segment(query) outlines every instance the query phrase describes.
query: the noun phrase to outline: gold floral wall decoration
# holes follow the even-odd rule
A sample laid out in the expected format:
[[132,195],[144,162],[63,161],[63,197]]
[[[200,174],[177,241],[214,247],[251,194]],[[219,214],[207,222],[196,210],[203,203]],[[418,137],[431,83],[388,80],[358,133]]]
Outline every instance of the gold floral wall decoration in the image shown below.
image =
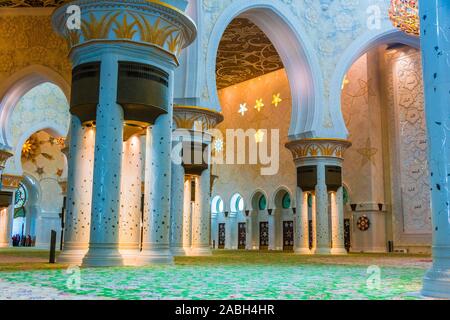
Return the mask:
[[219,46],[216,66],[217,84],[217,88],[221,89],[252,79],[277,70],[284,68],[283,64],[275,48],[267,36],[254,24],[250,20],[243,18],[235,18],[229,25],[225,31]]
[[61,5],[61,4],[69,2],[71,0],[0,0],[0,7],[8,7],[12,8],[19,7],[55,7]]

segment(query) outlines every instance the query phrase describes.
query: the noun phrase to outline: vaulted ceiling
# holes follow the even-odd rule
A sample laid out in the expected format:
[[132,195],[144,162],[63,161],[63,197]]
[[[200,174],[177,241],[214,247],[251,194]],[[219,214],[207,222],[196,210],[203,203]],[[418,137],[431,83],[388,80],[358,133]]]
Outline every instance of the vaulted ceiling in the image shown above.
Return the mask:
[[218,89],[222,89],[229,86],[252,79],[283,68],[283,64],[275,48],[264,32],[249,20],[244,18],[236,18],[230,24],[225,31],[219,47],[216,66],[217,84]]

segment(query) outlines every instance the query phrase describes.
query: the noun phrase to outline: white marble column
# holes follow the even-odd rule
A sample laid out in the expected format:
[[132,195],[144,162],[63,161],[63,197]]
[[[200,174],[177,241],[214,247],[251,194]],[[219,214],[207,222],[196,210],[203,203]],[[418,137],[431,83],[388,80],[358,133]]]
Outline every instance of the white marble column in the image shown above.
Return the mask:
[[225,249],[232,250],[237,250],[238,246],[237,224],[237,212],[229,212],[228,217],[225,218]]
[[183,216],[183,247],[185,255],[188,255],[192,244],[192,203],[191,199],[192,189],[192,177],[186,175],[184,185],[184,193]]
[[117,90],[118,68],[117,56],[111,53],[104,53],[101,58],[99,103],[97,107],[95,152],[92,201],[91,224],[89,250],[83,261],[83,266],[108,266],[123,265],[123,260],[119,250],[119,227],[120,193],[123,139],[123,111],[121,106],[117,104]]
[[171,181],[171,163],[172,127],[172,111],[168,112],[170,113],[159,116],[152,127],[146,131],[148,140],[146,146],[147,154],[145,163],[146,163],[145,201],[144,212],[144,231],[143,250],[140,257],[140,264],[169,264],[173,263],[173,258],[170,248],[170,203]]
[[253,236],[254,228],[253,230],[252,212],[250,211],[248,216],[246,216],[246,250],[252,250],[253,248]]
[[337,255],[344,255],[348,253],[345,248],[344,237],[344,217],[343,194],[343,189],[344,188],[340,187],[337,192],[332,192],[330,196],[331,200],[331,210],[332,232],[332,246],[331,253]]
[[69,141],[68,172],[65,225],[63,252],[58,256],[58,263],[75,264],[77,265],[81,264],[89,246],[91,214],[92,193],[94,161],[95,139],[95,129],[82,127],[80,121],[76,116],[72,116]]
[[144,157],[142,153],[140,136],[134,135],[123,143],[122,168],[122,173],[120,197],[120,207],[119,248],[123,258],[125,265],[136,265],[136,260],[140,252],[141,226],[142,173]]
[[172,171],[171,194],[171,232],[170,243],[171,251],[174,256],[181,256],[186,254],[183,248],[183,237],[184,227],[183,222],[184,208],[185,194],[184,196],[185,182],[185,174],[184,167],[180,164],[172,163]]
[[325,180],[325,165],[321,163],[317,163],[317,183],[315,192],[316,198],[316,232],[317,246],[314,254],[330,254],[331,252],[330,238],[329,221],[328,200],[328,196],[327,187]]
[[212,254],[210,246],[210,208],[211,210],[210,201],[210,167],[202,172],[201,176],[197,177],[196,190],[196,207],[192,222],[192,245],[190,255],[195,256],[207,256]]
[[449,105],[450,95],[450,2],[446,0],[428,0],[419,2],[421,22],[421,43],[426,103],[425,114],[426,112],[429,147],[429,165],[431,177],[430,181],[432,202],[433,244],[433,264],[424,277],[422,293],[427,296],[442,298],[450,298],[450,154],[450,109]]
[[217,249],[218,247],[218,213],[212,213],[211,216],[211,246],[213,249]]
[[294,243],[295,245],[294,249],[295,253],[300,254],[309,254],[312,252],[309,248],[309,233],[308,204],[308,193],[304,192],[299,188],[297,188],[296,199],[297,209],[295,217],[295,239]]
[[251,226],[252,231],[251,244],[252,245],[251,249],[254,250],[258,250],[259,248],[259,221],[258,210],[254,210],[250,212],[251,218],[252,228]]
[[312,230],[312,247],[311,252],[314,254],[317,247],[317,213],[316,198],[315,194],[311,194],[312,203],[311,210]]
[[0,248],[5,248],[10,246],[10,240],[11,236],[8,232],[10,223],[10,212],[9,208],[2,208],[0,211]]

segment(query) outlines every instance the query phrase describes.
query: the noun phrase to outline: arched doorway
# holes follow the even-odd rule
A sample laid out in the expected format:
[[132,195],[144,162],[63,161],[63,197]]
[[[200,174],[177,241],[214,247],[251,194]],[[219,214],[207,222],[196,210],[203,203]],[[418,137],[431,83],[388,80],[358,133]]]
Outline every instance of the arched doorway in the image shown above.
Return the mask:
[[211,233],[212,243],[213,249],[225,249],[225,225],[224,202],[220,196],[216,196],[212,198],[211,207]]
[[56,85],[50,82],[45,82],[43,77],[37,76],[33,73],[30,77],[21,79],[7,94],[2,101],[1,121],[5,121],[2,126],[2,139],[13,149],[13,155],[6,164],[4,174],[23,179],[16,195],[27,195],[27,201],[22,205],[17,205],[15,215],[17,220],[11,234],[24,239],[31,239],[27,242],[42,248],[48,248],[50,241],[50,233],[53,229],[60,235],[56,237],[59,243],[62,224],[61,219],[64,196],[62,192],[67,179],[67,160],[62,151],[65,147],[65,138],[68,132],[70,118],[69,107],[65,93]]
[[275,246],[277,250],[290,251],[294,251],[294,216],[293,212],[291,208],[291,193],[285,188],[280,188],[275,192],[274,199],[274,204],[275,208],[272,214],[274,221]]
[[245,249],[246,245],[246,219],[244,211],[245,207],[244,199],[241,194],[237,193],[232,196],[230,203],[230,211],[227,218],[228,223],[226,226],[226,243],[227,243],[226,247],[230,249]]
[[387,43],[379,42],[363,52],[348,70],[341,87],[341,99],[342,111],[349,134],[349,140],[354,144],[346,153],[344,164],[344,178],[352,192],[352,199],[348,206],[352,212],[352,251],[363,252],[385,252],[391,250],[419,253],[429,252],[429,245],[431,241],[431,217],[426,124],[424,110],[424,93],[422,76],[421,53],[417,48],[409,45],[413,43],[401,39],[397,42],[391,39]]
[[[220,43],[227,28],[234,19],[245,19],[258,28],[269,39],[278,53],[285,68],[292,94],[292,113],[289,136],[296,136],[313,132],[320,121],[321,117],[320,111],[321,107],[322,73],[312,45],[306,37],[295,27],[295,18],[289,9],[268,0],[259,0],[255,1],[237,1],[231,4],[222,12],[214,26],[209,41],[207,56],[207,70],[215,70],[219,53]],[[217,89],[217,74],[209,73],[207,77],[208,94],[213,105],[221,105]],[[283,33],[283,37],[278,36]]]

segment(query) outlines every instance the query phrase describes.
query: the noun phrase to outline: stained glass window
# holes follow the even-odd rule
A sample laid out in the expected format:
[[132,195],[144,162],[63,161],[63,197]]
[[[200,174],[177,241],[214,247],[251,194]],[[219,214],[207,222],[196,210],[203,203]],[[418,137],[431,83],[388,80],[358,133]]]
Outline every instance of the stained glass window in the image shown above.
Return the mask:
[[287,193],[283,196],[282,203],[282,208],[285,209],[289,209],[291,205],[291,199],[289,193]]
[[258,206],[259,208],[259,210],[265,210],[267,207],[267,201],[265,196],[263,195],[262,195],[259,200]]
[[18,188],[15,193],[15,208],[20,208],[24,207],[27,201],[27,191],[25,187],[22,183],[20,183]]

